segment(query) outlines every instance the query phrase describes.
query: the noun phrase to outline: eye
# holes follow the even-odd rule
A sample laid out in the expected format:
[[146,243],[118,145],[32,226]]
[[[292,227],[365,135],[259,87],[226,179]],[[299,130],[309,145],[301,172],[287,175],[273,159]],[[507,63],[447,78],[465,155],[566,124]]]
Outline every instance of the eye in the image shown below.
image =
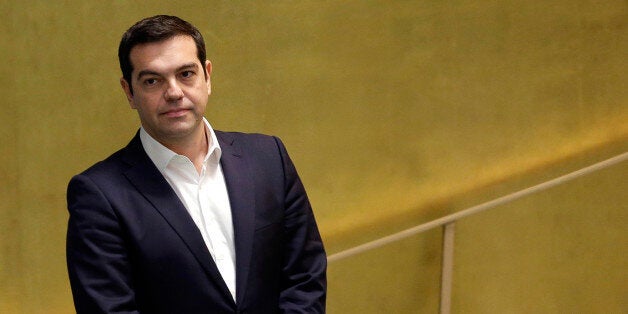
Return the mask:
[[180,73],[183,78],[188,78],[192,77],[195,73],[192,71],[184,71]]
[[143,81],[144,86],[145,85],[150,86],[157,84],[158,80],[155,78],[148,78]]

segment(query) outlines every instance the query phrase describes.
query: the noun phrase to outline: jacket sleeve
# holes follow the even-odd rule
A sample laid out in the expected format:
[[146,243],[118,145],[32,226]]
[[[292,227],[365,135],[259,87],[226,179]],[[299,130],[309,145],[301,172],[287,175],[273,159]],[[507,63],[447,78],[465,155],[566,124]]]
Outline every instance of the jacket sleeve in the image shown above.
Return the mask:
[[280,308],[283,313],[325,313],[326,289],[326,270],[327,264],[326,255],[309,200],[302,183],[291,160],[290,159],[284,146],[279,139],[275,138],[282,158],[284,174],[285,204],[284,211],[284,251],[282,270],[282,289],[280,295]]
[[69,216],[66,244],[66,253],[68,270],[75,306],[77,313],[139,313],[136,307],[134,292],[132,286],[128,253],[123,236],[123,231],[112,207],[100,188],[87,175],[77,175],[69,183],[67,194]]

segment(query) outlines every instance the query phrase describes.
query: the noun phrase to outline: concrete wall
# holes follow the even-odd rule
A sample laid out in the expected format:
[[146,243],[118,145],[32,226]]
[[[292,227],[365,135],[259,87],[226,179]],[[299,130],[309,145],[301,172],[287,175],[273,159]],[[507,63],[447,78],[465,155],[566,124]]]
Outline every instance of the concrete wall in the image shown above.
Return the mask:
[[[197,25],[205,36],[214,69],[207,119],[218,129],[271,133],[284,139],[308,190],[329,252],[334,252],[496,197],[628,150],[628,62],[628,4],[624,1],[277,1],[269,2],[227,1],[8,1],[0,3],[0,82],[4,102],[0,122],[0,313],[68,313],[72,308],[64,254],[66,220],[65,188],[69,178],[127,143],[139,124],[135,112],[129,109],[118,83],[117,45],[122,32],[140,18],[163,13],[179,15]],[[461,223],[457,250],[454,311],[461,313],[513,312],[518,313],[587,309],[597,312],[626,312],[626,257],[616,240],[626,242],[626,166],[613,170]],[[331,313],[436,312],[440,255],[440,232],[434,231],[330,266],[329,308]],[[538,284],[541,276],[546,284],[537,289],[526,278]],[[548,270],[560,268],[560,275],[549,275]]]

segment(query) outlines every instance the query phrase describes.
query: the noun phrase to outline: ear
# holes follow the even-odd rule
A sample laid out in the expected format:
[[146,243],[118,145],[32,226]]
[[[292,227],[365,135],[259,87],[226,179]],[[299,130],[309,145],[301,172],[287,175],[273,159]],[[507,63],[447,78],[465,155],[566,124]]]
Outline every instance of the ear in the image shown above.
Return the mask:
[[134,104],[133,99],[133,95],[131,91],[131,88],[128,83],[124,78],[120,78],[120,83],[123,90],[126,96],[130,106],[132,109],[136,109],[136,107]]
[[205,64],[205,68],[206,72],[205,74],[207,87],[208,91],[208,95],[211,95],[211,77],[212,65],[210,61],[206,59]]

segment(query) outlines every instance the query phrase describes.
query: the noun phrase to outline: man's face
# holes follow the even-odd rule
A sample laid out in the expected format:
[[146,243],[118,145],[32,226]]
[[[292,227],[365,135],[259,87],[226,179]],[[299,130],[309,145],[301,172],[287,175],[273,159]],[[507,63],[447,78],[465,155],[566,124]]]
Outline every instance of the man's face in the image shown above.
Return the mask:
[[130,59],[133,69],[131,78],[132,82],[133,94],[126,80],[121,79],[121,83],[131,107],[137,110],[142,126],[152,137],[163,144],[180,142],[186,139],[190,139],[205,128],[202,120],[208,98],[211,92],[210,76],[211,70],[211,63],[207,60],[205,73],[198,58],[194,40],[189,36],[177,36],[160,42],[141,44],[133,47],[130,53]]

